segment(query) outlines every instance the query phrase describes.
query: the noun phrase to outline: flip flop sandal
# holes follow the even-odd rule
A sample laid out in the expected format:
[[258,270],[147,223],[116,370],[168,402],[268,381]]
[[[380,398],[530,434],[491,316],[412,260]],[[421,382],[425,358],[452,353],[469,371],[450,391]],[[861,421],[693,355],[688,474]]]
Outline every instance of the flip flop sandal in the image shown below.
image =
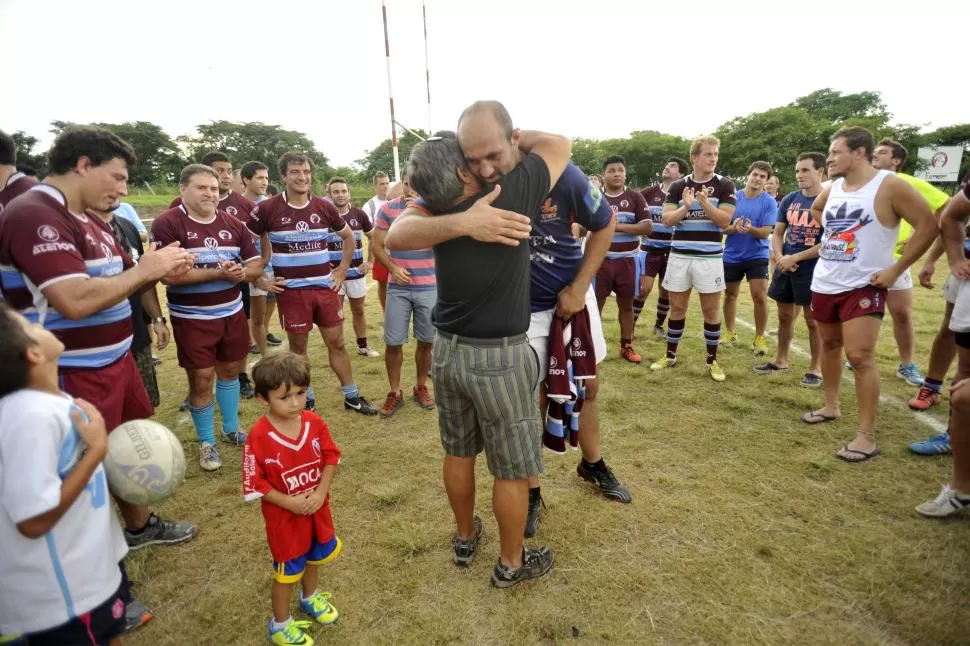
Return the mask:
[[868,453],[861,451],[848,448],[848,443],[844,443],[840,451],[863,456],[858,458],[850,458],[837,452],[835,453],[835,457],[843,461],[850,463],[856,463],[863,462],[876,457],[881,454],[881,449],[877,447],[873,451]]
[[801,417],[801,422],[812,425],[824,423],[840,419],[840,416],[834,416],[826,415],[818,411],[811,411],[803,414]]

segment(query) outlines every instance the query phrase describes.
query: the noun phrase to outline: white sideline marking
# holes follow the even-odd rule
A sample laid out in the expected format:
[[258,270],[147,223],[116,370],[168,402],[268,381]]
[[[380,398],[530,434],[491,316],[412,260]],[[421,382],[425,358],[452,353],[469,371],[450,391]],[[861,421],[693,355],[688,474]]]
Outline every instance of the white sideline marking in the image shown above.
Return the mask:
[[[932,429],[937,433],[942,433],[947,430],[947,426],[934,418],[911,410],[906,402],[895,396],[883,394],[881,393],[879,397],[880,402],[889,404],[897,408],[910,412],[916,420]],[[810,357],[810,353],[793,341],[790,346],[790,351],[804,357]],[[755,326],[748,322],[736,316],[736,322],[750,330],[755,330]],[[850,376],[843,371],[843,380],[850,381]]]

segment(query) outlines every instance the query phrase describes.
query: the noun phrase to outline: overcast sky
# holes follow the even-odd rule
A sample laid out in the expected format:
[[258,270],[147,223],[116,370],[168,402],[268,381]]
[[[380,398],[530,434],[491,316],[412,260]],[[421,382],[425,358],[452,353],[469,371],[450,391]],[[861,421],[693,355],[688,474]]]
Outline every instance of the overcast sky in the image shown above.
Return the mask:
[[[689,137],[710,132],[727,119],[781,105],[823,86],[846,92],[878,89],[898,121],[935,127],[970,121],[970,88],[966,42],[970,0],[931,0],[897,5],[913,13],[884,9],[890,3],[858,0],[776,3],[777,9],[766,3],[695,0],[665,4],[642,0],[567,3],[563,0],[427,0],[433,129],[454,128],[462,107],[479,98],[503,100],[518,126],[593,138],[624,137],[634,130],[656,130]],[[261,121],[306,133],[335,165],[349,165],[390,134],[380,0],[294,0],[209,2],[180,0],[0,0],[0,39],[5,57],[0,78],[0,130],[24,130],[48,143],[51,120],[115,122],[145,120],[159,124],[174,137],[212,120]],[[398,120],[411,128],[428,128],[420,0],[388,0],[393,91]]]

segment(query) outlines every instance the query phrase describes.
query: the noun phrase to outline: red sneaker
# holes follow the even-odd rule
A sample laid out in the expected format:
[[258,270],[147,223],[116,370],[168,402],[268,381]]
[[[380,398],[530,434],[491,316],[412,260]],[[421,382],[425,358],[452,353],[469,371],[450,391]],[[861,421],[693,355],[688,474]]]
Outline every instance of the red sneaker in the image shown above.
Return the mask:
[[626,346],[621,348],[620,353],[621,357],[628,361],[632,363],[639,364],[642,360],[641,356],[632,349],[632,346]]
[[413,397],[420,407],[429,410],[434,409],[435,405],[433,398],[430,395],[426,385],[415,386],[413,390]]
[[941,400],[941,394],[925,386],[920,388],[917,396],[908,402],[910,407],[915,410],[927,410],[933,406],[937,405]]
[[382,407],[378,410],[381,417],[386,418],[392,417],[403,404],[403,394],[399,391],[397,392],[389,392]]

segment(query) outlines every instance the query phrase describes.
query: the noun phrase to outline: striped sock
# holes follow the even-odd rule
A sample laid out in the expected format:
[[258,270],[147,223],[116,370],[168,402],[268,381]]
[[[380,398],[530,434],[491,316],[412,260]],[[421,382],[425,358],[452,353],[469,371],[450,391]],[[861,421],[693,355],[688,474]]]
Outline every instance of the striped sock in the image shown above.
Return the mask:
[[707,350],[707,363],[710,364],[716,360],[717,356],[717,350],[721,334],[721,323],[711,324],[705,322],[704,327],[704,333]]
[[662,328],[670,309],[670,304],[668,299],[662,297],[658,299],[657,312],[657,317],[655,325],[657,327]]
[[667,340],[667,358],[676,359],[678,345],[682,336],[685,324],[685,319],[676,320],[670,319],[668,323]]
[[239,430],[239,419],[240,385],[238,379],[230,380],[217,380],[215,398],[220,410],[222,421],[222,432],[227,433]]
[[341,386],[341,389],[346,399],[354,399],[359,397],[359,390],[357,384],[349,384],[351,385]]
[[633,302],[633,307],[634,325],[635,325],[642,311],[645,304],[645,299],[636,298]]
[[214,426],[214,418],[215,402],[211,399],[208,404],[200,407],[190,405],[189,410],[198,438],[202,442],[215,445]]
[[942,389],[943,381],[934,379],[928,377],[924,379],[924,386],[930,390],[938,394],[940,393]]

